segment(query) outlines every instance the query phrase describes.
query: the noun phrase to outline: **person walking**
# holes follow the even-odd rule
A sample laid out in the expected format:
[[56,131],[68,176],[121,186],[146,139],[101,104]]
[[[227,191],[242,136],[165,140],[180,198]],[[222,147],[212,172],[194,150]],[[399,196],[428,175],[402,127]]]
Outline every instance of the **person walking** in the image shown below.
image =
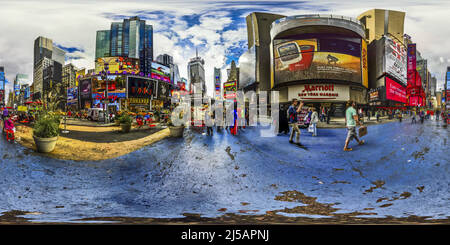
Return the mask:
[[313,107],[312,109],[311,122],[313,129],[312,137],[313,136],[317,136],[317,124],[319,120],[318,115],[318,114],[315,108]]
[[330,123],[331,111],[331,106],[327,108],[326,113],[326,123],[329,124]]
[[300,145],[300,131],[298,127],[298,117],[297,119],[298,114],[301,110],[303,106],[303,102],[302,101],[298,107],[298,100],[293,98],[291,106],[288,108],[289,118],[289,123],[292,128],[292,130],[289,139],[289,143],[294,143],[293,140],[294,134],[296,134],[296,140],[298,145]]
[[280,134],[284,133],[285,134],[289,134],[289,124],[287,116],[287,111],[283,105],[280,106],[279,116],[279,120],[278,133]]
[[213,136],[213,129],[214,121],[213,123],[214,117],[213,119],[213,114],[210,110],[209,107],[206,107],[205,110],[205,120],[206,134],[209,136]]
[[421,123],[422,125],[424,122],[424,120],[425,114],[423,110],[422,111],[421,110],[419,114]]
[[375,115],[377,123],[378,121],[379,123],[380,114],[379,110],[376,110]]
[[5,106],[4,108],[3,113],[2,117],[3,115],[3,120],[4,120],[8,117],[9,113],[7,108]]
[[359,120],[356,109],[355,110],[356,104],[356,102],[349,100],[347,103],[347,107],[348,107],[346,111],[345,121],[347,129],[347,135],[344,148],[344,151],[352,151],[352,148],[348,148],[349,143],[353,138],[357,141],[359,145],[363,145],[364,144],[364,140],[359,140],[357,136],[356,129],[356,124],[358,124],[363,127],[363,123]]
[[412,119],[412,120],[411,124],[415,124],[416,122],[416,111],[412,111],[411,115]]

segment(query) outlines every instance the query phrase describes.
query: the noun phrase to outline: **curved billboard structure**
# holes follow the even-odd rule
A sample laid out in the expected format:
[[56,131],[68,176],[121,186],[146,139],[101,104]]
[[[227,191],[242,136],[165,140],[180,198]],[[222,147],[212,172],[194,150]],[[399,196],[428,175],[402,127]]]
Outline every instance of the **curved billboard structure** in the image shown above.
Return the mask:
[[368,88],[367,45],[364,39],[365,35],[364,28],[357,20],[341,16],[321,15],[302,15],[282,18],[276,21],[272,24],[270,33],[272,40],[272,87],[278,87],[288,85],[294,83],[307,83],[313,80],[320,83],[338,81],[349,84],[362,85]]

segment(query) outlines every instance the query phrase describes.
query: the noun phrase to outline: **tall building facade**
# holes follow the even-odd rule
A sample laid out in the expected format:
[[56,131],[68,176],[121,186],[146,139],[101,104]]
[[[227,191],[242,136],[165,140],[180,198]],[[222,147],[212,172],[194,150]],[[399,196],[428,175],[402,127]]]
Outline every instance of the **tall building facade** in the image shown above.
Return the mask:
[[397,40],[402,41],[404,37],[404,26],[405,12],[381,9],[371,9],[359,15],[357,18],[365,27],[367,41],[370,43],[374,40],[378,40],[382,38],[383,35],[387,35],[388,33],[392,36]]
[[166,66],[170,68],[171,78],[172,83],[176,84],[179,82],[181,82],[181,78],[179,72],[178,65],[174,64],[173,59],[173,57],[167,54],[161,54],[156,57],[156,61],[161,64]]
[[[52,83],[62,82],[62,67],[65,62],[65,51],[55,45],[51,39],[45,37],[39,36],[34,43],[34,57],[33,78],[33,82],[32,86],[33,90],[33,100],[42,99],[44,93],[49,92],[46,89],[50,88]],[[47,72],[48,68],[52,68],[52,72]],[[46,79],[43,78],[47,73]]]
[[245,83],[243,82],[240,87],[245,91],[249,90],[260,91],[267,91],[271,89],[270,72],[270,54],[271,56],[270,47],[271,41],[270,30],[273,22],[286,16],[277,14],[254,12],[246,17],[248,44],[248,51],[244,52],[253,58],[249,60],[254,61],[247,65],[240,61],[240,66],[249,67],[249,68],[239,72],[246,72],[250,69],[250,78],[246,79]]
[[76,85],[76,78],[77,68],[72,64],[70,63],[64,66],[63,65],[62,74],[62,83],[66,86],[71,87],[75,87]]
[[204,60],[196,54],[196,57],[190,59],[189,63],[188,64],[188,73],[189,85],[190,91],[196,94],[202,94],[202,95],[206,94],[205,74],[204,65]]
[[157,62],[166,66],[171,66],[169,65],[173,64],[173,57],[167,54],[161,54],[163,55],[158,55],[156,58],[156,60]]
[[129,19],[124,19],[123,22],[112,22],[110,30],[103,30],[97,31],[96,42],[96,59],[106,57],[126,57],[139,59],[140,65],[140,71],[147,75],[151,70],[151,63],[153,59],[153,29],[152,25],[147,25],[146,22],[138,17],[133,17]]

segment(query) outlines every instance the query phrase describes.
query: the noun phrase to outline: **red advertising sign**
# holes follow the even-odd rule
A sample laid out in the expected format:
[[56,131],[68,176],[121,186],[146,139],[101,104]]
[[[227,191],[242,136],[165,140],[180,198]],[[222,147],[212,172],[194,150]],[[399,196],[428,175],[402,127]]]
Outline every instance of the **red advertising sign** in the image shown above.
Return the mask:
[[386,99],[396,101],[403,103],[407,103],[406,88],[389,78],[387,76],[386,78]]
[[408,85],[414,85],[415,81],[415,79],[414,77],[416,73],[416,44],[408,44],[407,63],[407,79]]

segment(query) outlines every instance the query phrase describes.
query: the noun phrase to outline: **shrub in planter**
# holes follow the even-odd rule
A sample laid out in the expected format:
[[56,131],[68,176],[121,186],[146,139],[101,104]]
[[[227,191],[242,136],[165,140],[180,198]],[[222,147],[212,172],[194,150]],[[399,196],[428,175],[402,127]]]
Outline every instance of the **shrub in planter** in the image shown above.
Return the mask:
[[[173,123],[171,119],[172,118],[169,118],[168,123],[169,128],[170,132],[170,135],[173,137],[182,137],[183,135],[184,129],[184,125],[176,126]],[[181,119],[183,118],[183,114],[184,113],[180,112],[179,117]]]
[[126,133],[130,132],[131,128],[131,126],[133,119],[128,113],[123,113],[118,119],[119,122],[122,130],[122,132]]
[[33,136],[36,146],[38,152],[49,152],[53,151],[56,144],[57,138],[59,134],[60,116],[55,115],[48,113],[46,114],[41,114],[38,119],[34,124],[33,129]]

